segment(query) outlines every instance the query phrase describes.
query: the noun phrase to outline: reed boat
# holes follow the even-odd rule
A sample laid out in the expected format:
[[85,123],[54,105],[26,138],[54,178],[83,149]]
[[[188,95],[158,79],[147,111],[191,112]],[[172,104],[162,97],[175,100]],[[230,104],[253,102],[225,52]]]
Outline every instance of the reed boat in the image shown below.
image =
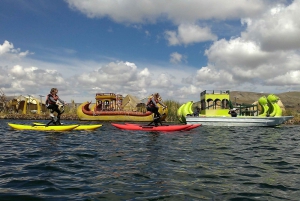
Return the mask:
[[[113,121],[125,121],[148,122],[153,120],[153,113],[146,110],[146,105],[136,98],[130,95],[123,97],[122,95],[113,93],[97,93],[95,97],[97,103],[86,102],[82,103],[77,109],[77,114],[80,120],[84,120]],[[167,114],[168,110],[162,108],[159,104],[159,112],[162,114]],[[163,115],[161,120],[164,121],[167,115]]]
[[[259,97],[258,104],[246,105],[237,105],[235,102],[235,106],[231,103],[230,98],[230,94],[229,90],[225,91],[220,90],[220,91],[214,90],[210,91],[206,91],[206,90],[200,93],[201,101],[200,99],[199,115],[197,112],[193,112],[193,101],[190,101],[181,105],[177,112],[177,116],[180,121],[187,124],[201,124],[204,126],[248,126],[267,127],[271,127],[278,126],[293,118],[293,116],[282,116],[282,110],[277,103],[280,98],[273,94],[266,96]],[[235,117],[231,116],[230,111],[236,110],[237,116]]]

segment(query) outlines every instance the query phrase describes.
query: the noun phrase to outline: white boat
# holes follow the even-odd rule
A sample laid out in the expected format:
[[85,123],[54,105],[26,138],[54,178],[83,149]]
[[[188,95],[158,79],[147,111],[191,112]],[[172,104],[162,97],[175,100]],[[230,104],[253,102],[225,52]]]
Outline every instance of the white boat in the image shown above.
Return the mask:
[[189,124],[201,124],[204,126],[247,126],[268,127],[272,127],[280,125],[289,120],[293,118],[293,116],[270,117],[248,116],[228,117],[212,117],[196,116],[198,117],[192,116],[186,116],[186,123]]
[[268,97],[262,96],[258,101],[260,108],[259,110],[258,105],[239,105],[239,106],[235,103],[236,107],[234,109],[229,97],[230,91],[217,91],[213,90],[212,92],[205,91],[201,92],[200,96],[201,98],[200,102],[201,106],[197,108],[201,110],[199,114],[193,114],[192,105],[193,107],[192,101],[187,102],[180,107],[177,112],[178,119],[183,123],[190,124],[201,124],[204,126],[255,126],[272,127],[280,125],[293,118],[293,116],[282,116],[282,110],[277,103],[279,99],[276,95],[272,94],[271,93]]

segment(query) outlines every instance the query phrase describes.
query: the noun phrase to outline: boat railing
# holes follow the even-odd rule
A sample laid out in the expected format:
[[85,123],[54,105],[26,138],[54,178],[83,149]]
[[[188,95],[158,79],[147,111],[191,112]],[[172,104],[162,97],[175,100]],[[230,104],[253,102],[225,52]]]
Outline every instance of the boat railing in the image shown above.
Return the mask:
[[230,91],[228,90],[206,90],[204,91],[203,91],[199,94],[202,96],[206,94],[228,94],[229,96]]
[[96,96],[116,96],[116,94],[114,93],[96,93]]
[[239,111],[239,115],[242,116],[257,116],[259,114],[258,105],[256,104],[252,104],[254,105],[241,105],[234,107],[237,108]]

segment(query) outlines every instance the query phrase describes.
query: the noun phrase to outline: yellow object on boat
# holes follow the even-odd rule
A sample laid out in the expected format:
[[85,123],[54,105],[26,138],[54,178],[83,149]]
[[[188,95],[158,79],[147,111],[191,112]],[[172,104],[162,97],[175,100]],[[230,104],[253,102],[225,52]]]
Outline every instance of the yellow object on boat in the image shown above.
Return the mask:
[[30,130],[47,131],[69,131],[74,129],[80,125],[48,125],[50,126],[44,125],[28,125],[18,124],[8,123],[8,125],[12,128],[19,130]]
[[[79,126],[73,129],[74,130],[94,130],[99,128],[103,125],[101,124],[92,124],[90,125],[77,125]],[[45,125],[44,123],[40,123],[35,122],[35,123],[32,124],[36,125]]]

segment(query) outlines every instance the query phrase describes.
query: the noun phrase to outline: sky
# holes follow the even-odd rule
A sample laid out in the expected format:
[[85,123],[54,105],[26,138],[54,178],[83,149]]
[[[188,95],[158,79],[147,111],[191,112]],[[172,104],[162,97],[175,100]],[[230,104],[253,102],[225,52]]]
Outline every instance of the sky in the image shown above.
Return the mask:
[[95,93],[113,93],[125,95],[130,94],[142,99],[158,91],[164,100],[174,100],[182,103],[190,100],[199,101],[201,92],[205,90],[223,90],[265,93],[278,93],[300,90],[300,0],[192,0],[84,0],[0,0],[0,89],[8,96],[30,95],[35,97],[46,96],[52,87],[58,88],[58,94],[62,100],[69,102],[73,100],[78,103],[95,100]]

